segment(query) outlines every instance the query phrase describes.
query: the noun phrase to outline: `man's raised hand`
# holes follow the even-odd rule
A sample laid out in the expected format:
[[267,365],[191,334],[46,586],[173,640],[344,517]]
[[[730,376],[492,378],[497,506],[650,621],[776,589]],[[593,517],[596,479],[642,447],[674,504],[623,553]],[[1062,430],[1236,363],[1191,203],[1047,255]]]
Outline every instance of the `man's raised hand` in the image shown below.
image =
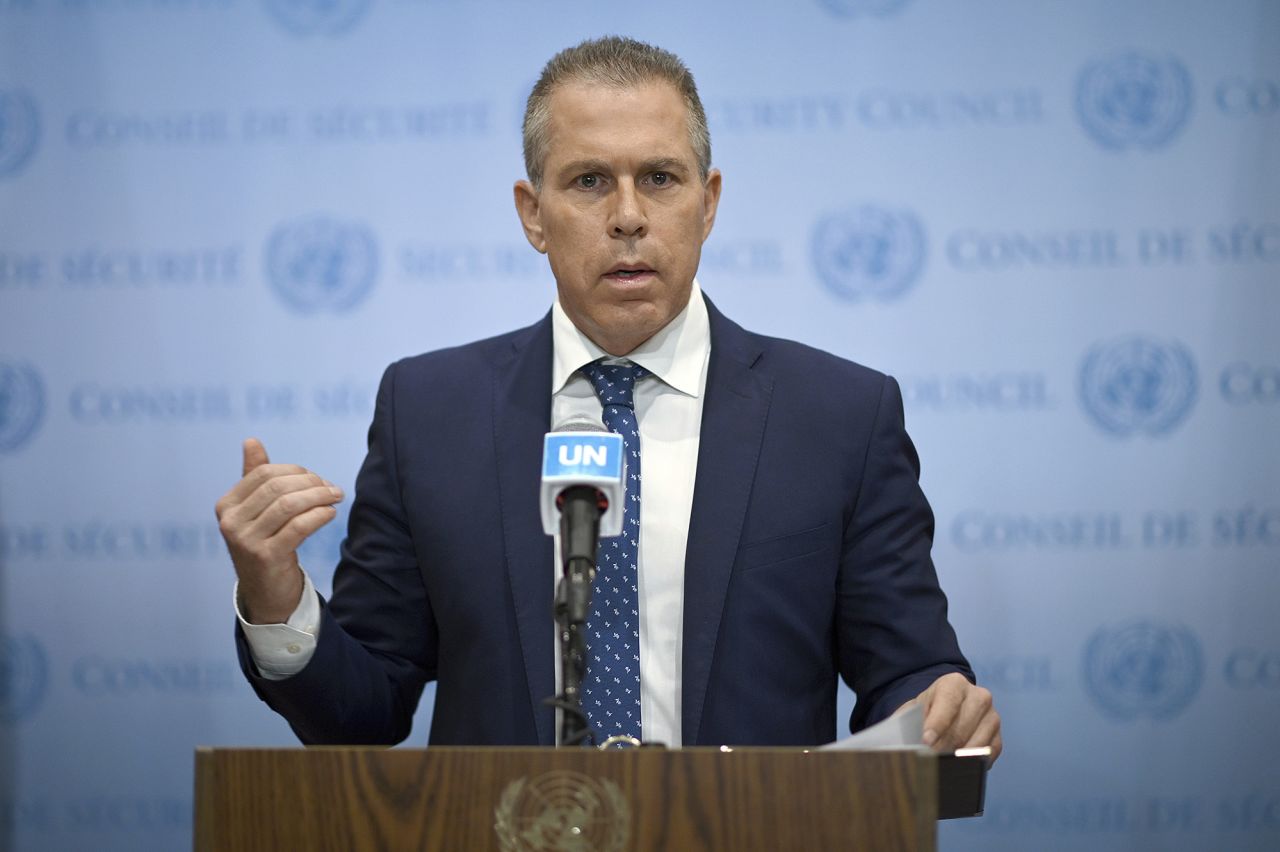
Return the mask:
[[252,623],[284,623],[296,609],[302,594],[303,580],[296,552],[305,539],[336,516],[334,505],[343,499],[343,491],[332,483],[297,465],[271,464],[263,444],[255,438],[249,438],[243,444],[243,478],[215,505],[220,529],[228,548],[238,577],[241,606],[244,617]]

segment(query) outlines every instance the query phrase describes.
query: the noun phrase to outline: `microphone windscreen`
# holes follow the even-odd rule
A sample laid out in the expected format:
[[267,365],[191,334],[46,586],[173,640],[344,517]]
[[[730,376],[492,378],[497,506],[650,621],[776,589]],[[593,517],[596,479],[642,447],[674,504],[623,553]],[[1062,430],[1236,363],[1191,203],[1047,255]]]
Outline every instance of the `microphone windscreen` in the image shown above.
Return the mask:
[[560,425],[545,435],[540,495],[540,509],[544,532],[553,536],[559,527],[559,510],[556,504],[558,496],[567,488],[583,485],[595,488],[604,495],[608,505],[600,519],[600,535],[605,538],[621,534],[625,493],[625,460],[622,436],[604,429],[600,424],[579,417]]
[[600,423],[585,417],[578,416],[573,419],[564,422],[554,427],[553,432],[607,432],[608,430]]

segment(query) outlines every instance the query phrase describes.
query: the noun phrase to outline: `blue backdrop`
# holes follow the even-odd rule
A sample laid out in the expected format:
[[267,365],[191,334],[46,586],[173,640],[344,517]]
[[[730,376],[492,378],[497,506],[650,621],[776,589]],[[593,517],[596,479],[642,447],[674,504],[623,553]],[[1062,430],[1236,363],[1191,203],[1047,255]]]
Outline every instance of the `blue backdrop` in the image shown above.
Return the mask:
[[[726,189],[699,278],[724,311],[752,329],[799,339],[897,375],[938,521],[936,556],[962,642],[1005,715],[1007,754],[991,778],[987,817],[941,828],[948,849],[1268,849],[1280,847],[1280,628],[1280,290],[1280,5],[1262,0],[1030,3],[1013,0],[821,0],[619,4],[500,0],[0,0],[0,844],[20,849],[173,849],[189,844],[193,747],[295,742],[238,677],[231,646],[231,570],[213,520],[213,503],[238,477],[241,438],[258,434],[276,458],[304,464],[351,488],[381,369],[394,358],[526,325],[548,309],[554,282],[519,230],[509,187],[522,174],[518,128],[524,97],[547,57],[581,38],[615,31],[658,42],[686,58],[703,91]],[[304,558],[325,590],[340,533],[334,525],[309,542]],[[429,692],[411,743],[425,745]]]

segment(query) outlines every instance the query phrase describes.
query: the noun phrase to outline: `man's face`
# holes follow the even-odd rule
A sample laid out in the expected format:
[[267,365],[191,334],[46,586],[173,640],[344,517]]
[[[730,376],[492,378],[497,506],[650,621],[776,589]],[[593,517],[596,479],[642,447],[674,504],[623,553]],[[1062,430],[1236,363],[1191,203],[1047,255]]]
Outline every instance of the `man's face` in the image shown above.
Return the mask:
[[663,81],[624,90],[582,83],[569,83],[556,88],[550,97],[551,121],[541,192],[522,180],[515,187],[516,204],[527,236],[534,248],[548,255],[563,308],[575,326],[611,355],[625,355],[662,328],[687,305],[702,246],[713,225],[720,191],[720,174],[713,170],[703,183],[688,133],[686,106],[676,89]]

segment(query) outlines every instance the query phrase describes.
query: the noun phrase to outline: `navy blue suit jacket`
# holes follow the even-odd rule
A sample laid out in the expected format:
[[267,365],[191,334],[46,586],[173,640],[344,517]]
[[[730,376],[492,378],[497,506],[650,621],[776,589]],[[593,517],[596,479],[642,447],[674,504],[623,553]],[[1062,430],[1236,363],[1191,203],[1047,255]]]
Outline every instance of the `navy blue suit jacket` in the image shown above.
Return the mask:
[[[682,674],[683,744],[818,744],[836,738],[836,677],[843,677],[859,696],[850,724],[854,730],[885,716],[947,672],[973,675],[957,644],[930,557],[934,517],[918,485],[918,457],[904,429],[900,391],[892,378],[808,347],[746,332],[708,304],[712,343],[685,568]],[[431,744],[553,744],[553,711],[542,702],[554,692],[553,567],[551,542],[541,529],[538,504],[542,443],[550,421],[552,334],[549,316],[530,328],[464,346],[406,359],[390,366],[383,377],[331,600],[325,603],[316,653],[303,672],[280,682],[259,678],[239,635],[241,661],[255,689],[307,743],[394,743],[406,738],[424,684],[437,681]]]

